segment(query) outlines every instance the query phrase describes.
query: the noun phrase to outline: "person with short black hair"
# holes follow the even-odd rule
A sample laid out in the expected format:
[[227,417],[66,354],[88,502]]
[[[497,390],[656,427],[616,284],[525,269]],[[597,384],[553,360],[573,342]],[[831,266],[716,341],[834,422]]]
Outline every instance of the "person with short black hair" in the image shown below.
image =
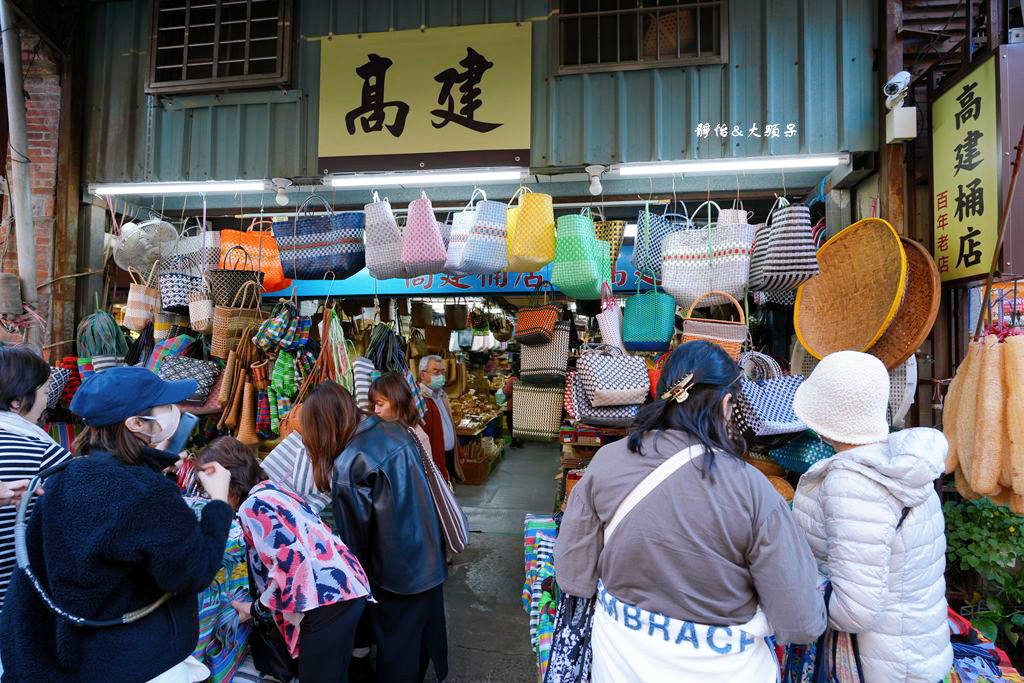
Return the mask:
[[[195,681],[207,679],[210,670],[191,656],[198,640],[197,598],[220,570],[233,512],[227,503],[230,474],[216,462],[202,466],[197,475],[211,499],[198,519],[163,471],[174,465],[179,455],[163,452],[177,430],[181,415],[176,405],[196,393],[195,380],[167,382],[143,367],[116,367],[94,375],[81,384],[70,407],[87,425],[77,441],[81,455],[44,481],[45,493],[36,503],[25,537],[28,558],[40,585],[36,586],[22,567],[15,570],[0,618],[0,649],[4,665],[4,681]],[[69,622],[57,609],[84,620],[99,622],[119,620],[125,622],[101,627]],[[145,608],[153,610],[132,621],[124,618]]]
[[0,346],[0,503],[6,507],[0,507],[0,607],[3,604],[9,581],[15,566],[14,537],[16,509],[9,506],[18,502],[25,491],[30,479],[39,473],[71,458],[71,453],[59,445],[37,424],[47,406],[47,394],[50,378],[50,366],[30,348],[25,346]]
[[358,559],[297,493],[284,483],[268,481],[252,450],[234,438],[225,436],[212,441],[199,456],[199,464],[218,463],[230,472],[229,501],[235,510],[248,550],[250,574],[258,594],[251,603],[232,603],[242,618],[252,618],[260,625],[272,622],[286,645],[289,656],[296,661],[299,683],[337,683],[346,679],[357,626],[370,593],[368,579]]

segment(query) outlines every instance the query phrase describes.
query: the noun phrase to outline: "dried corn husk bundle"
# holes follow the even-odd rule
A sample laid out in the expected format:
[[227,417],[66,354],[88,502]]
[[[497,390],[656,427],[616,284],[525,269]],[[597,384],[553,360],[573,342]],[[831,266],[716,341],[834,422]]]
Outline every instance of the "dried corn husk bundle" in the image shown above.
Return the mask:
[[974,500],[984,496],[996,504],[1008,506],[1018,514],[1024,513],[1024,336],[1008,337],[1002,342],[993,334],[983,340],[971,343],[966,357],[950,385],[945,404],[944,430],[950,446],[945,471],[955,473],[957,492],[966,499]]

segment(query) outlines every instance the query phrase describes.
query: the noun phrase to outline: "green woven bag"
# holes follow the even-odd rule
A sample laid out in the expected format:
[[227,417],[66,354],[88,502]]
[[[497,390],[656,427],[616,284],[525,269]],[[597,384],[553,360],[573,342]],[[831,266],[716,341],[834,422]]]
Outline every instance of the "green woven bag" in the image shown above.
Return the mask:
[[569,297],[577,299],[596,299],[600,297],[603,274],[603,265],[593,222],[588,211],[585,207],[582,213],[565,215],[557,218],[557,230],[555,256],[552,273],[552,284]]

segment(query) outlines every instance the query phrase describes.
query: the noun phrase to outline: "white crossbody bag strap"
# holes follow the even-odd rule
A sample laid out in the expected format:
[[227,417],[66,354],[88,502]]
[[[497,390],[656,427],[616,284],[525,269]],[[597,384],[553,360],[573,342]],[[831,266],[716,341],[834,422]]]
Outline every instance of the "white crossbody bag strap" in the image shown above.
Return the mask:
[[619,505],[610,521],[604,528],[604,546],[608,544],[609,539],[617,527],[630,512],[651,492],[675,472],[698,455],[703,452],[703,446],[699,443],[680,451],[662,463],[645,477],[626,497]]

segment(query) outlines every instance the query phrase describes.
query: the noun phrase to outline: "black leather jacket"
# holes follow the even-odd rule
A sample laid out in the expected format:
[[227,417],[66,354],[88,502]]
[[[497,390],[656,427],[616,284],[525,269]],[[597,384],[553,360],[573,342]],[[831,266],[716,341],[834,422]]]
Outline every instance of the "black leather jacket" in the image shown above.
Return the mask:
[[422,593],[443,583],[447,576],[442,530],[420,457],[419,446],[401,426],[382,422],[373,416],[364,417],[352,439],[334,463],[332,494],[333,510],[340,537],[357,556],[372,582],[390,592],[407,595]]

